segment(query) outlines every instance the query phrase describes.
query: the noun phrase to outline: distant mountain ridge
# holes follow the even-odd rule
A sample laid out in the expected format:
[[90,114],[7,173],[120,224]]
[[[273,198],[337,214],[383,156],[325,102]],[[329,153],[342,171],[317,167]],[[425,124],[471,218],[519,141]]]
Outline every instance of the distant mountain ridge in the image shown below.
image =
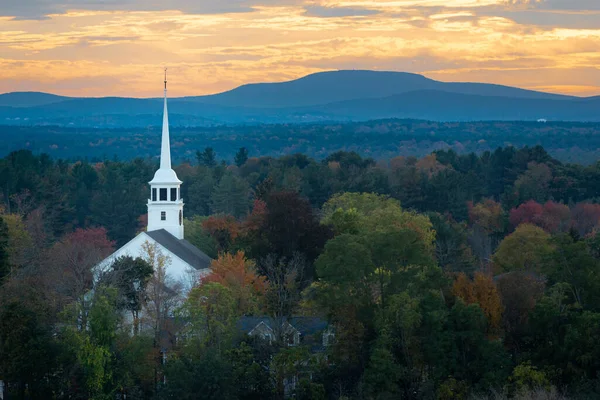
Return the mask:
[[[360,121],[382,118],[417,118],[441,121],[506,120],[553,120],[600,121],[600,96],[585,98],[534,91],[506,86],[479,83],[439,82],[417,74],[396,72],[342,70],[318,73],[287,82],[249,84],[218,94],[203,96],[192,96],[170,99],[169,107],[173,125],[196,126],[227,124],[287,123],[330,121]],[[88,127],[136,127],[160,124],[161,107],[159,98],[146,99],[118,97],[80,98],[33,92],[14,92],[0,95],[0,124],[77,126]]]

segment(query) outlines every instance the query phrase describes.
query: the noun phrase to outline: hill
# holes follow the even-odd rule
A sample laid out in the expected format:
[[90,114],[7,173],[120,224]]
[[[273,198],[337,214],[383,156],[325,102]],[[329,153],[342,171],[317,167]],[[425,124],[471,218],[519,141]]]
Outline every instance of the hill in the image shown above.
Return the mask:
[[[416,118],[436,121],[535,120],[542,118],[549,120],[600,121],[600,97],[583,98],[539,92],[505,86],[479,83],[439,82],[420,75],[399,72],[357,71],[334,71],[313,74],[290,82],[249,84],[220,94],[170,99],[170,112],[174,117],[171,123],[181,126],[208,126],[228,124],[294,123],[334,121],[363,121],[382,118]],[[0,123],[8,125],[50,125],[105,128],[138,127],[160,124],[162,108],[159,98],[147,99],[115,97],[93,98],[71,98],[42,93],[23,92],[0,95]]]
[[55,95],[53,94],[38,92],[12,92],[10,93],[0,94],[0,106],[19,107],[32,107],[50,104],[60,102],[69,99],[68,97]]

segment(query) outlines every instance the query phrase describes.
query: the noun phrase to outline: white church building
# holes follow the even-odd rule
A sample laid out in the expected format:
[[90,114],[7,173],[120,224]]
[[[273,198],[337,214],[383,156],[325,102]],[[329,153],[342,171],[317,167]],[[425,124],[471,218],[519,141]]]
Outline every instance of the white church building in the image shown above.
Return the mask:
[[167,81],[165,72],[164,103],[160,165],[153,178],[149,183],[150,187],[150,197],[147,204],[148,210],[148,221],[147,230],[139,234],[126,244],[104,260],[98,266],[97,272],[106,271],[117,258],[124,256],[145,258],[144,249],[145,244],[155,245],[162,255],[167,257],[169,261],[165,267],[165,271],[168,279],[173,282],[178,282],[189,288],[189,284],[210,273],[211,258],[184,239],[183,211],[184,203],[180,193],[181,182],[172,168],[171,163],[169,128],[167,104]]

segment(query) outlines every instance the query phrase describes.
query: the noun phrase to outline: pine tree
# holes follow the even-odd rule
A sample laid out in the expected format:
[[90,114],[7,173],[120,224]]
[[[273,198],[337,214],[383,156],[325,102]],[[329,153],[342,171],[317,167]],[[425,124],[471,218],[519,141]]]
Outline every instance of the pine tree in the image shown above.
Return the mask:
[[209,167],[215,167],[217,164],[216,158],[216,154],[213,148],[209,147],[206,147],[203,152],[201,152],[197,151],[196,155],[197,159],[199,165],[201,165]]
[[245,147],[241,147],[236,154],[234,160],[235,164],[239,167],[241,167],[245,164],[248,159],[248,151]]
[[247,215],[250,205],[250,189],[248,185],[245,181],[230,173],[226,173],[216,187],[215,187],[211,197],[211,207],[212,213],[222,213],[231,215],[237,218]]

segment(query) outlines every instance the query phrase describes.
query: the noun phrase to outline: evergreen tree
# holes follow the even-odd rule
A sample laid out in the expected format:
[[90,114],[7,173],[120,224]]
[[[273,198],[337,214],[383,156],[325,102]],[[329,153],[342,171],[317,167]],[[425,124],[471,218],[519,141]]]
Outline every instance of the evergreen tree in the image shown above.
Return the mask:
[[212,213],[222,213],[231,215],[237,218],[243,217],[248,213],[250,206],[250,189],[247,183],[243,180],[231,173],[226,173],[214,190],[211,197],[211,209]]
[[241,147],[236,154],[234,160],[235,164],[239,167],[241,167],[245,164],[248,159],[248,151],[245,147]]
[[197,151],[196,156],[199,165],[209,167],[215,167],[217,164],[216,158],[216,154],[213,148],[209,147],[206,147],[203,152]]

